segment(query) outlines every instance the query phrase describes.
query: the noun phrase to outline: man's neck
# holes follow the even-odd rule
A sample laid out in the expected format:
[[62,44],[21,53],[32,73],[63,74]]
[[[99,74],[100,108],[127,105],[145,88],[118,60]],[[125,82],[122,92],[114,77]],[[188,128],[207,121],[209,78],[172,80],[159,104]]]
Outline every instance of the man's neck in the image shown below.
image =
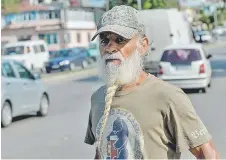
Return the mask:
[[140,75],[138,77],[134,83],[122,85],[120,88],[120,92],[121,91],[132,89],[138,86],[144,81],[145,81],[148,76],[149,75],[145,72],[143,70]]

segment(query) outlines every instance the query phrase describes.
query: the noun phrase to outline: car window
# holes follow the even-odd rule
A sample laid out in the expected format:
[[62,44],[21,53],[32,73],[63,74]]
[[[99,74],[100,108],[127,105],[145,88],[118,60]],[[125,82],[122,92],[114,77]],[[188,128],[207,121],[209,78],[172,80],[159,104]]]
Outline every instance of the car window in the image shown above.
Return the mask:
[[16,46],[14,47],[8,47],[4,49],[4,55],[18,55],[16,54],[21,55],[25,53],[24,50],[24,46]]
[[173,50],[168,50],[164,51],[163,55],[161,59],[161,61],[166,62],[170,62],[172,64],[191,64],[191,62],[196,61],[197,61],[201,60],[201,56],[199,50],[195,49],[171,49]]
[[39,49],[37,45],[34,45],[33,48],[35,54],[38,53],[39,53]]
[[7,62],[3,62],[5,63],[2,63],[2,76],[13,78],[17,77],[16,76],[11,65]]
[[40,45],[39,48],[40,46],[40,51],[43,52],[45,52],[45,48],[44,45]]
[[27,79],[34,79],[34,78],[30,71],[27,70],[22,64],[15,62],[14,63],[16,69],[19,74],[20,78]]

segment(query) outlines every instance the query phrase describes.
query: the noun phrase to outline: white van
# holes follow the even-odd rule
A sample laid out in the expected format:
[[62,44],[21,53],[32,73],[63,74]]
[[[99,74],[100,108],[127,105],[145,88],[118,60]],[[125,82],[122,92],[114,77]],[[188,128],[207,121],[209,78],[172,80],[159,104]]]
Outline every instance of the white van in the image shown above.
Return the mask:
[[151,54],[145,56],[145,70],[153,74],[156,74],[159,62],[162,56],[162,50],[166,47],[173,44],[186,44],[193,43],[194,40],[192,34],[191,29],[189,24],[186,20],[183,13],[178,10],[178,9],[173,8],[171,9],[157,9],[143,10],[139,11],[140,16],[141,20],[145,23],[146,31],[146,35],[152,43],[151,47],[150,45],[151,50]]
[[49,54],[47,44],[42,40],[38,40],[36,41],[22,41],[10,43],[6,44],[3,48],[3,51],[2,56],[6,59],[13,59],[22,62],[28,69],[33,70],[45,71],[45,61],[46,63],[49,59]]

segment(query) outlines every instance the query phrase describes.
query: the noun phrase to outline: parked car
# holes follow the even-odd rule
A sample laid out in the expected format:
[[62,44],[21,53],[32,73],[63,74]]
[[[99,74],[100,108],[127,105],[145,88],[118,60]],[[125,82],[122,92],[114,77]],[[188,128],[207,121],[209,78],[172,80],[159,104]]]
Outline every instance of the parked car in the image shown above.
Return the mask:
[[212,36],[211,32],[207,31],[198,31],[194,33],[195,41],[199,43],[209,42],[213,42],[214,41],[213,34]]
[[47,74],[54,70],[59,70],[63,71],[69,69],[73,71],[74,70],[78,67],[87,68],[91,62],[90,63],[89,53],[87,49],[83,48],[72,48],[68,49],[63,49],[58,51],[50,52],[50,60],[45,65]]
[[17,61],[13,60],[7,60],[3,59],[1,63],[2,78],[1,85],[1,120],[1,124],[4,128],[10,125],[14,117],[27,114],[31,112],[37,112],[37,116],[47,116],[50,102],[48,93],[43,83],[41,82],[39,74],[34,74],[29,71],[23,64]]
[[9,43],[4,45],[3,49],[3,53],[2,55],[4,58],[16,60],[21,62],[30,70],[36,70],[40,71],[45,72],[45,65],[44,65],[49,59],[49,53],[47,45],[43,40],[34,40],[30,41],[22,41]]
[[213,34],[219,36],[225,33],[226,31],[226,27],[222,26],[218,26],[212,30]]
[[210,54],[206,53],[201,44],[189,44],[187,45],[173,45],[169,46],[164,49],[160,63],[158,75],[158,77],[165,81],[167,81],[183,89],[200,89],[204,92],[208,91],[207,90],[207,87],[210,87],[211,83],[211,78],[212,72],[211,65],[209,60],[212,56]]

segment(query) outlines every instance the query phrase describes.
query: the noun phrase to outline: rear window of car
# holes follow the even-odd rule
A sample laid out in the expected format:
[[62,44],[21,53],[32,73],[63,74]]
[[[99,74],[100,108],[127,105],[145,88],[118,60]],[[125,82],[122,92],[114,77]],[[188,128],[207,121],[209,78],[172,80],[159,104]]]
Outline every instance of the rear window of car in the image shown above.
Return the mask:
[[171,50],[165,50],[161,59],[162,62],[170,62],[172,64],[190,64],[194,61],[198,61],[201,60],[201,56],[199,50],[195,49],[173,49]]

